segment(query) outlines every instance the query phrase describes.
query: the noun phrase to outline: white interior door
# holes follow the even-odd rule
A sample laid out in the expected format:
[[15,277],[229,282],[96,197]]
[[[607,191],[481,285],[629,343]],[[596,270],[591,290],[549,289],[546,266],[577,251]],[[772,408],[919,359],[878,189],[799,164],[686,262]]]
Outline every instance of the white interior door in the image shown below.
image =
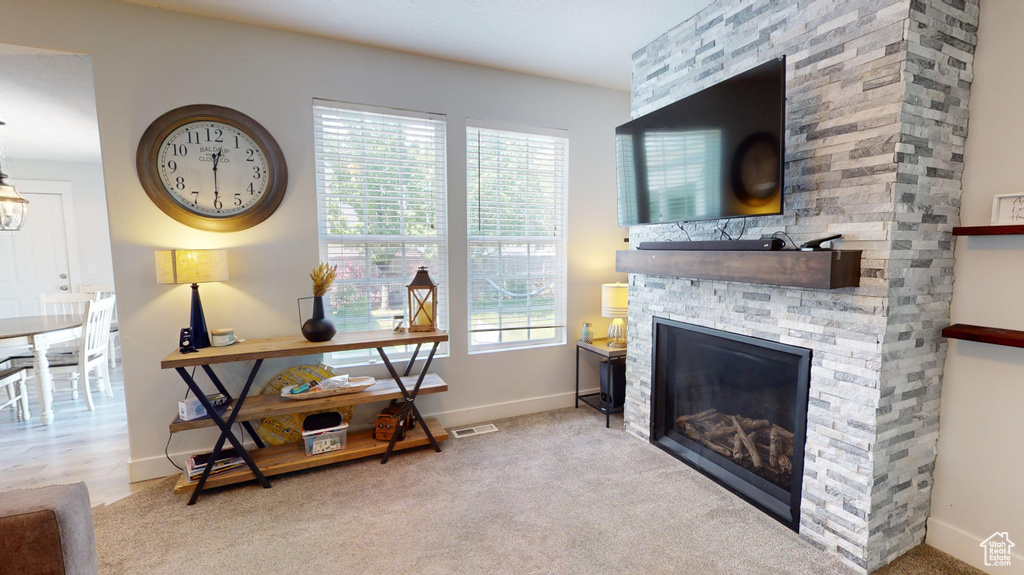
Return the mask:
[[39,315],[39,295],[43,293],[52,294],[69,292],[72,285],[68,249],[68,223],[65,218],[65,195],[70,196],[71,182],[12,180],[21,195],[30,202],[28,215],[21,230],[14,232],[0,232],[0,272],[0,317]]

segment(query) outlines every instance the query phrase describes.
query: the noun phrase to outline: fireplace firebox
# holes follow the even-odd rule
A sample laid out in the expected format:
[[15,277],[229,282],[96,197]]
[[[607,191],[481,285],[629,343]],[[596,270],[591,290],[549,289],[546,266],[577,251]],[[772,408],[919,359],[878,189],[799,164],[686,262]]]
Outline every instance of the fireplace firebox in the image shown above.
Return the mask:
[[661,318],[654,318],[653,351],[651,442],[698,470],[794,530],[798,531],[811,359],[811,350],[804,348]]

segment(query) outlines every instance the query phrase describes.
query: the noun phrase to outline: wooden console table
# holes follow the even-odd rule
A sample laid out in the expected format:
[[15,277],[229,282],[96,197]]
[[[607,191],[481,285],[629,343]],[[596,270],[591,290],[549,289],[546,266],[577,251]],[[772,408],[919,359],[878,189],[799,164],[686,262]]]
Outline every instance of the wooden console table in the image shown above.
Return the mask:
[[[248,340],[225,347],[210,347],[185,355],[176,350],[161,361],[161,368],[175,370],[207,410],[211,417],[188,421],[174,420],[170,425],[170,433],[215,426],[222,430],[209,460],[215,461],[227,440],[245,461],[246,466],[209,477],[210,464],[197,483],[189,483],[184,473],[175,486],[175,493],[192,492],[188,505],[194,504],[203,488],[227,485],[255,479],[265,488],[271,487],[267,476],[383,453],[382,463],[386,463],[392,451],[430,444],[436,451],[441,452],[438,441],[448,440],[448,434],[435,418],[423,419],[414,403],[418,394],[445,392],[448,386],[441,378],[427,371],[440,343],[448,340],[448,333],[440,331],[425,333],[394,333],[389,330],[341,333],[329,342],[312,343],[299,336]],[[394,434],[390,442],[381,442],[374,439],[372,430],[348,434],[346,449],[307,457],[302,443],[266,447],[247,422],[255,419],[386,400],[404,399],[404,406],[397,419],[404,422],[406,411],[422,425],[407,432],[404,440],[398,443],[399,432]],[[374,386],[357,393],[300,401],[269,395],[246,398],[264,360],[269,358],[312,355],[330,352],[376,348],[393,379],[378,381]],[[210,365],[255,360],[241,393],[233,399]],[[201,367],[219,392],[230,398],[231,410],[218,412],[206,399],[205,393],[189,373],[187,367]],[[399,374],[389,359],[384,347],[416,345],[403,374]],[[406,387],[401,377],[409,376],[423,344],[433,344],[411,390]],[[257,449],[248,452],[231,429],[239,421],[257,445]]]

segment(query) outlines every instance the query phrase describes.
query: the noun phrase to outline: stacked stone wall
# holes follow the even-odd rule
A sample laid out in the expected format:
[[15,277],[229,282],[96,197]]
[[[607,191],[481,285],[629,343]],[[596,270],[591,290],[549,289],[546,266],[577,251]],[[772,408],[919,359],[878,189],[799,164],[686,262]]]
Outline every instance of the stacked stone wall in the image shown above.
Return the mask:
[[[625,422],[629,432],[649,439],[653,316],[664,317],[813,349],[813,356],[800,535],[863,571],[871,571],[923,540],[937,433],[938,399],[945,346],[938,332],[947,321],[952,279],[952,228],[958,217],[963,148],[978,0],[874,0],[718,1],[634,54],[632,109],[635,118],[778,56],[787,57],[785,208],[782,216],[747,218],[744,238],[761,237],[783,230],[797,243],[826,235],[843,233],[842,249],[863,249],[861,288],[815,290],[631,274]],[[636,226],[630,229],[631,246],[643,241],[721,238],[725,221],[675,225]],[[725,230],[735,238],[744,223],[733,219]]]

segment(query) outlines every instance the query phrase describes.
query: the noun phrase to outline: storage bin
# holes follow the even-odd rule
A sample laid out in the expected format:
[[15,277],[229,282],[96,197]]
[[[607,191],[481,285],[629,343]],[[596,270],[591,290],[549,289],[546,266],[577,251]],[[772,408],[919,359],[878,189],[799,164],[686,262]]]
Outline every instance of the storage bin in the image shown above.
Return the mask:
[[309,416],[304,420],[302,435],[306,455],[309,456],[344,449],[347,445],[347,435],[348,423],[342,421],[340,414],[336,413],[323,413]]

